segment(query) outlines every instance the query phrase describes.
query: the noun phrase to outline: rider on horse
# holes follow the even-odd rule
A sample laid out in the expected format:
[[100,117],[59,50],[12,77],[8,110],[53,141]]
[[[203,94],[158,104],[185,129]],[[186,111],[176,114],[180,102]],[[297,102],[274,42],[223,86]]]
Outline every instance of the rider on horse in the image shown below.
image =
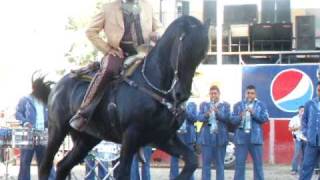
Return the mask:
[[[88,38],[96,48],[102,52],[106,56],[102,59],[100,68],[94,78],[93,78],[79,109],[69,122],[71,127],[79,131],[83,131],[90,119],[96,106],[99,102],[103,94],[106,84],[112,80],[115,75],[119,74],[120,69],[123,62],[127,57],[137,54],[137,47],[143,44],[147,43],[151,40],[156,40],[159,36],[162,26],[160,22],[154,17],[154,13],[150,4],[145,1],[147,0],[117,0],[114,2],[105,4],[103,7],[101,12],[94,17],[93,21],[86,32]],[[107,42],[102,39],[98,33],[103,30],[104,30],[106,36]]]

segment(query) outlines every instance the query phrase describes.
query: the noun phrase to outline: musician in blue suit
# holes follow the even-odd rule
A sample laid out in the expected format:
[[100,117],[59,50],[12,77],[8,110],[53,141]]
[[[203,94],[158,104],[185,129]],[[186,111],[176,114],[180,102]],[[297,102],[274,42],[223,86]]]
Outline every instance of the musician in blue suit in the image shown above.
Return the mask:
[[320,82],[318,82],[317,87],[317,91],[318,97],[315,98],[309,101],[305,104],[305,109],[304,114],[302,118],[302,131],[304,138],[307,142],[306,148],[305,148],[303,161],[302,168],[300,172],[300,180],[310,180],[312,176],[313,172],[314,169],[319,159],[320,155]]
[[[177,132],[178,136],[190,149],[194,150],[194,146],[196,141],[196,133],[194,123],[195,122],[197,121],[197,105],[193,102],[189,102],[186,107],[186,118],[184,122],[180,128]],[[170,171],[170,180],[172,180],[176,178],[178,176],[179,172],[179,159],[176,157],[171,156]],[[192,180],[195,178],[192,176],[191,180]]]
[[[50,89],[50,84],[43,81],[44,77],[42,77],[32,81],[32,93],[28,95],[21,98],[16,108],[15,118],[20,121],[21,126],[32,129],[43,131],[48,127],[48,119],[47,100],[47,96]],[[38,166],[39,166],[44,154],[45,146],[41,145],[37,145],[26,149],[21,149],[20,162],[20,168],[18,176],[18,180],[30,180],[30,167],[33,155],[36,154],[36,158]],[[49,178],[54,179],[55,174],[53,170],[52,171]]]
[[199,138],[199,142],[202,146],[202,175],[202,180],[211,180],[211,164],[213,161],[216,165],[216,180],[224,180],[224,160],[226,152],[226,146],[228,142],[228,135],[227,124],[230,123],[230,105],[220,99],[220,89],[215,85],[210,87],[210,101],[201,103],[200,107],[199,118],[200,121],[204,122]]
[[246,89],[245,99],[239,102],[234,105],[233,111],[231,119],[232,123],[237,126],[234,139],[236,147],[236,162],[234,180],[245,180],[245,165],[248,154],[249,152],[253,160],[254,172],[254,180],[264,180],[263,167],[263,133],[262,124],[268,122],[269,116],[266,108],[264,104],[256,98],[256,89],[254,85],[249,85]]

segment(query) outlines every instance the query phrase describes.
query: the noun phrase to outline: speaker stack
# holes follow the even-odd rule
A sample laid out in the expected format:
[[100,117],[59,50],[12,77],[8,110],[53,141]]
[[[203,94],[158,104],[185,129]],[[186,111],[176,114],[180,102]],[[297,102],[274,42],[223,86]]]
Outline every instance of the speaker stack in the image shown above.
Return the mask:
[[252,24],[250,27],[250,33],[251,49],[255,51],[288,51],[292,49],[292,32],[293,28],[291,23],[290,0],[262,0],[261,20],[262,24]]
[[248,4],[246,5],[228,5],[224,7],[224,24],[228,25],[235,24],[247,24],[252,23],[257,21],[257,11],[258,13],[257,5],[253,4]]
[[300,50],[314,50],[315,48],[315,16],[297,16],[296,19],[296,23],[297,49]]
[[262,0],[261,11],[261,22],[264,23],[274,23],[275,21],[275,0]]
[[261,18],[261,22],[264,23],[287,23],[291,22],[291,9],[290,0],[262,0]]
[[204,1],[203,8],[203,12],[204,22],[209,19],[210,19],[211,25],[216,26],[216,1]]

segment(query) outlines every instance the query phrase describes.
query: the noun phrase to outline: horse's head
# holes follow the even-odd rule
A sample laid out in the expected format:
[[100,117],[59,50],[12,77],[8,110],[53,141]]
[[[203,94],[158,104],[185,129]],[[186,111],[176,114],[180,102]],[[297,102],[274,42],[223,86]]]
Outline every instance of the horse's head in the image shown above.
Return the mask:
[[181,101],[186,100],[190,94],[192,81],[196,68],[205,57],[208,49],[209,39],[208,35],[209,23],[204,24],[195,18],[190,16],[183,16],[174,21],[167,29],[165,33],[160,42],[160,43],[164,44],[165,50],[161,53],[166,53],[169,55],[167,57],[170,61],[171,72],[176,72],[178,81],[175,88],[175,92],[174,96]]
[[191,16],[182,16],[171,23],[171,24],[167,29],[160,41],[159,45],[167,48],[162,48],[161,53],[169,56],[171,65],[174,70],[175,68],[177,59],[181,65],[186,64],[190,65],[194,68],[201,63],[207,52],[209,41],[208,33],[209,25],[209,21],[204,24],[197,19]]
[[[197,19],[193,17],[189,16],[185,16],[181,17],[181,32],[175,42],[175,45],[179,51],[179,43],[181,47],[181,51],[176,53],[180,53],[178,61],[181,66],[186,65],[189,67],[191,65],[192,68],[196,68],[204,58],[205,57],[208,50],[209,40],[208,34],[209,26],[209,21],[204,24],[202,23]],[[175,61],[174,58],[173,61]]]

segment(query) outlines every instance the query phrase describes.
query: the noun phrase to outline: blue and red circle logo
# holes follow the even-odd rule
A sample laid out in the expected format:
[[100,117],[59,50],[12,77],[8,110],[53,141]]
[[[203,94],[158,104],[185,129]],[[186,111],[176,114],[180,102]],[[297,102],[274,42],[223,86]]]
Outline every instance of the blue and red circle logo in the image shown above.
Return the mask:
[[314,90],[312,82],[310,78],[307,74],[300,70],[296,69],[288,69],[280,72],[276,75],[272,81],[270,91],[271,97],[275,105],[281,110],[285,112],[297,112],[299,106],[304,105],[308,100],[312,99],[313,95],[313,90]]

